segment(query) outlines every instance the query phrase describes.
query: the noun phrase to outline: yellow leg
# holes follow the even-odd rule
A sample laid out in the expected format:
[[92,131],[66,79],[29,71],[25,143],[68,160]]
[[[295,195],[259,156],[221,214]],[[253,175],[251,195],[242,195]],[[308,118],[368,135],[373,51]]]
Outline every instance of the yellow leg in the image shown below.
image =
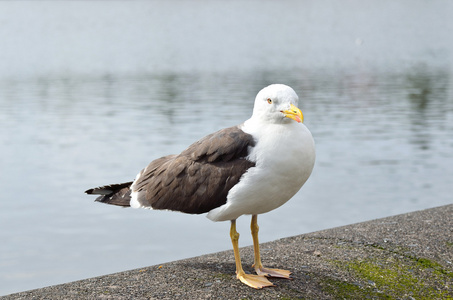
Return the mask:
[[253,267],[254,267],[257,274],[261,276],[274,277],[290,279],[291,272],[286,270],[278,269],[270,269],[264,268],[261,261],[260,254],[258,235],[259,227],[257,223],[257,215],[253,215],[251,223],[251,230],[253,239],[254,251],[254,263]]
[[232,220],[231,223],[230,236],[232,241],[235,259],[236,265],[236,271],[237,277],[240,281],[249,286],[258,289],[269,286],[273,286],[273,284],[267,280],[264,276],[253,275],[249,274],[245,274],[242,267],[239,251],[238,241],[239,239],[239,234],[236,230],[236,220]]

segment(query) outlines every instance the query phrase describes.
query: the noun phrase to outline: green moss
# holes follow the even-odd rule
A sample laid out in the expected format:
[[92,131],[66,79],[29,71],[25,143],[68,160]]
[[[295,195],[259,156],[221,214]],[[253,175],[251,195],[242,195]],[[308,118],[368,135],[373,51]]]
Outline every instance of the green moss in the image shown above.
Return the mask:
[[357,284],[355,284],[330,278],[327,278],[323,283],[325,291],[332,295],[337,299],[392,299],[385,295],[380,293],[372,288],[368,287],[364,287]]
[[[391,260],[382,261],[378,260],[374,261],[370,259],[365,261],[360,261],[356,260],[347,262],[336,261],[335,265],[347,270],[353,277],[357,278],[357,283],[353,283],[336,280],[330,278],[324,281],[326,288],[324,289],[337,298],[348,299],[362,298],[379,299],[398,299],[408,297],[412,297],[416,299],[453,299],[447,292],[440,289],[439,287],[444,286],[443,281],[443,277],[421,274],[420,269],[426,272],[428,268],[431,273],[438,271],[442,275],[440,265],[427,259],[418,259],[413,262],[409,261]],[[426,278],[432,278],[427,281]]]
[[394,294],[402,296],[409,292],[411,296],[417,295],[418,299],[421,291],[425,289],[424,284],[422,283],[415,277],[407,271],[401,269],[400,266],[386,267],[367,262],[353,262],[348,264],[348,268],[355,271],[358,276],[374,283],[378,289],[383,291],[385,293]]
[[[453,300],[453,291],[448,288],[452,285],[453,272],[434,260],[413,255],[412,249],[392,244],[384,245],[378,243],[357,245],[349,241],[334,246],[345,250],[345,252],[354,251],[363,251],[361,259],[350,259],[330,261],[340,273],[347,272],[346,281],[329,277],[321,280],[324,291],[329,293],[335,299],[411,299],[448,299]],[[448,247],[453,247],[453,243],[446,242]]]
[[441,276],[446,276],[452,278],[453,278],[453,272],[444,269],[441,265],[434,261],[424,258],[414,258],[417,264],[420,268],[427,269],[431,269],[434,274]]

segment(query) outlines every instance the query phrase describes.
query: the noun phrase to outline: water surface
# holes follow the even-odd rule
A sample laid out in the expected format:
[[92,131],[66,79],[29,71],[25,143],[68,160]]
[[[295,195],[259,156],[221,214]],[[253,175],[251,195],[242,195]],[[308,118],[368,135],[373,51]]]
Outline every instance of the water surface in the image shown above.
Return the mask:
[[[393,3],[351,1],[340,6],[335,2],[285,1],[284,7],[271,1],[206,2],[202,1],[184,2],[26,2],[0,2],[0,36],[3,42],[0,53],[0,240],[0,295],[140,267],[231,248],[228,223],[213,223],[204,217],[167,212],[125,209],[95,203],[82,191],[94,186],[131,180],[151,160],[170,153],[178,153],[194,141],[213,131],[240,123],[250,117],[255,95],[264,86],[277,82],[291,85],[301,97],[300,106],[317,144],[317,162],[312,176],[302,190],[286,205],[259,218],[261,242],[312,231],[451,203],[453,171],[453,86],[450,2],[405,1]],[[241,246],[251,244],[248,216],[238,219]]]

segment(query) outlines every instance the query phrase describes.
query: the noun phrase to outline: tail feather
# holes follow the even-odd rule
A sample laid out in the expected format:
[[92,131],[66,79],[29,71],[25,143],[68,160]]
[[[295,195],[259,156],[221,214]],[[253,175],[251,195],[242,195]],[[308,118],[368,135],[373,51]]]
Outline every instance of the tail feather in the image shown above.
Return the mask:
[[90,189],[84,192],[88,194],[101,195],[94,200],[96,201],[108,204],[126,207],[130,206],[131,193],[130,188],[133,182],[126,182],[128,183],[115,184],[107,185]]

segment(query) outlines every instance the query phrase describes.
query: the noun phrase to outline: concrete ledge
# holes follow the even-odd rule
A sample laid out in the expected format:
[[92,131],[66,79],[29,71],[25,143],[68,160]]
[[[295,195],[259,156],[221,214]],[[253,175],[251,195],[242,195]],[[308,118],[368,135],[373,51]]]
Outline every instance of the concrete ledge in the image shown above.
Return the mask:
[[[240,283],[234,276],[235,268],[234,259],[232,250],[119,273],[8,295],[0,298],[5,299],[99,299],[172,299],[176,298],[189,299],[260,299],[336,299],[341,298],[365,299],[453,299],[453,205],[439,207],[297,236],[261,244],[262,254],[264,266],[290,269],[293,273],[294,280],[270,279],[278,286],[259,290],[254,290]],[[252,271],[253,251],[251,247],[241,248],[242,261],[246,271]]]

